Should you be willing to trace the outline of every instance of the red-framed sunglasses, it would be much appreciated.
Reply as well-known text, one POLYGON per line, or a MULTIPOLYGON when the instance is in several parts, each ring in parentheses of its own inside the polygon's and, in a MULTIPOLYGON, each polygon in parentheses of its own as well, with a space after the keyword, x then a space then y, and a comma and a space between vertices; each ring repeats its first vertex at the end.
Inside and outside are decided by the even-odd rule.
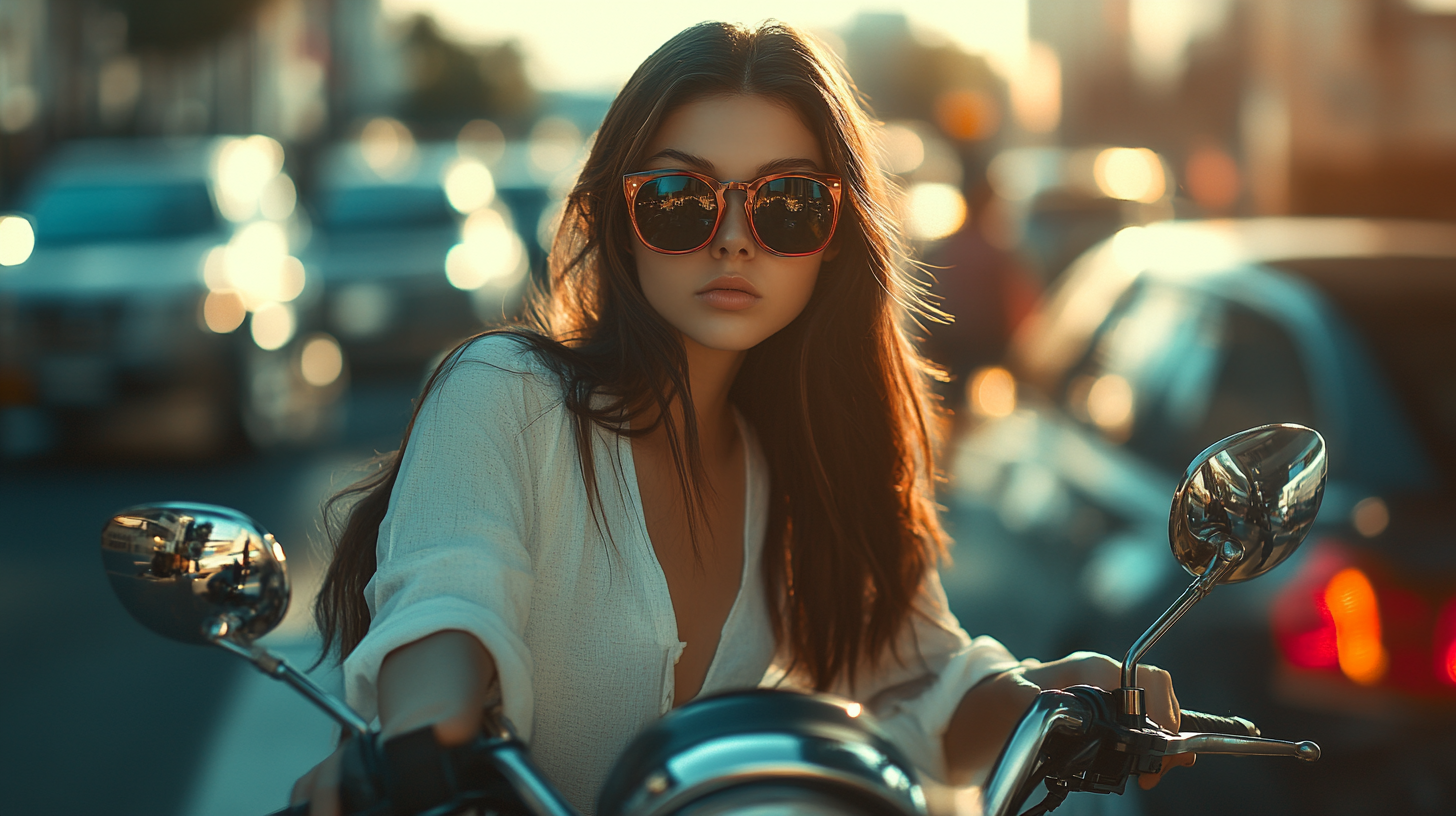
POLYGON ((745 214, 755 241, 768 252, 785 257, 807 256, 824 250, 832 238, 837 221, 842 190, 841 179, 836 175, 802 172, 792 172, 769 175, 747 182, 723 182, 699 173, 682 170, 654 170, 624 175, 623 184, 633 228, 642 243, 656 252, 667 254, 689 254, 708 246, 722 222, 728 189, 745 192, 745 214))

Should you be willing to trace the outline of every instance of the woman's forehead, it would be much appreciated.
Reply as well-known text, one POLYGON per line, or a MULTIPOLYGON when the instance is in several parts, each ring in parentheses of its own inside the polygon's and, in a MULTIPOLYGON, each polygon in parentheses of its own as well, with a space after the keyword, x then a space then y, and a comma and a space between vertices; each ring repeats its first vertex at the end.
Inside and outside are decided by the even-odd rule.
POLYGON ((646 151, 648 169, 682 166, 684 155, 700 160, 701 166, 690 168, 710 173, 723 180, 741 180, 754 178, 760 168, 796 159, 804 160, 805 169, 826 170, 818 141, 795 110, 782 103, 762 96, 737 94, 702 98, 679 107, 666 116, 646 151))

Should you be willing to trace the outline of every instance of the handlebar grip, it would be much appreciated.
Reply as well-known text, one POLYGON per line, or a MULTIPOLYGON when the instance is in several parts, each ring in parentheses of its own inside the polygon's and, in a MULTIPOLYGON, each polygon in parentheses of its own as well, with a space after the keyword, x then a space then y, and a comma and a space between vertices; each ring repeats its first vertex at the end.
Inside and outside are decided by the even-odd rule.
POLYGON ((309 802, 306 801, 295 805, 291 805, 267 815, 269 816, 309 816, 309 802))
POLYGON ((1181 731, 1224 734, 1240 736, 1259 737, 1261 732, 1256 725, 1245 719, 1237 717, 1225 717, 1187 710, 1181 710, 1181 731))

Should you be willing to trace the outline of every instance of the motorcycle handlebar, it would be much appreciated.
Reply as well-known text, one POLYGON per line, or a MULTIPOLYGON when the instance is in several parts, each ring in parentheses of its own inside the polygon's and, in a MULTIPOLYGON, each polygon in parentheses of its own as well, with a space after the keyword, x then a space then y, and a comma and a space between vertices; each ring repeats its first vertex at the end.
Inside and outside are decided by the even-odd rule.
MULTIPOLYGON (((1035 734, 1017 734, 1021 739, 1032 738, 1036 744, 1034 753, 1040 749, 1041 740, 1056 727, 1077 731, 1082 729, 1090 712, 1085 712, 1066 695, 1058 694, 1055 701, 1049 698, 1042 701, 1045 705, 1047 717, 1044 722, 1039 722, 1031 729, 1035 734)), ((1255 737, 1260 737, 1260 729, 1249 720, 1238 717, 1225 717, 1185 709, 1180 712, 1182 733, 1200 733, 1255 737)), ((278 810, 268 816, 308 816, 309 804, 305 802, 278 810)), ((1013 790, 1020 787, 1019 781, 1009 787, 1013 790)), ((1005 798, 1006 791, 996 798, 1005 798)), ((544 812, 557 812, 548 808, 544 812)), ((1018 772, 1011 776, 1021 776, 1018 772)))
POLYGON ((1210 733, 1254 737, 1261 736, 1260 729, 1251 721, 1238 717, 1224 717, 1185 709, 1181 710, 1180 723, 1180 731, 1184 733, 1193 732, 1210 733))

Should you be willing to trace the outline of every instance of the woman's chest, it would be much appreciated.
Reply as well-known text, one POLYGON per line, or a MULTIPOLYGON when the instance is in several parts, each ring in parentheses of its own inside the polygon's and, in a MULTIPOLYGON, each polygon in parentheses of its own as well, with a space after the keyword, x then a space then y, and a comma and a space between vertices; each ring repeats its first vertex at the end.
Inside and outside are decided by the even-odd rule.
POLYGON ((694 486, 685 486, 667 446, 634 439, 632 454, 642 521, 653 554, 669 593, 677 639, 683 646, 675 667, 675 699, 678 704, 698 694, 719 648, 722 632, 743 586, 746 544, 747 470, 744 444, 731 445, 724 456, 704 460, 700 479, 694 486))

